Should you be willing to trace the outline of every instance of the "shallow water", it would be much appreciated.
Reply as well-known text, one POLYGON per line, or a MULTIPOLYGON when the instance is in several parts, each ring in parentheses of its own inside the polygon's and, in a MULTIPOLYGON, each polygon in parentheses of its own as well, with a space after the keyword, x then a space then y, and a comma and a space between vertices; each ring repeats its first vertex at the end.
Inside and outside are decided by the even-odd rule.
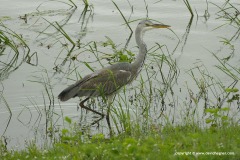
MULTIPOLYGON (((98 43, 106 41, 106 37, 110 37, 120 48, 123 48, 130 34, 130 30, 124 25, 124 21, 119 12, 111 1, 100 2, 96 1, 88 1, 93 7, 86 13, 85 17, 81 16, 84 6, 80 0, 75 3, 79 7, 75 10, 68 5, 55 1, 47 2, 42 0, 37 2, 26 0, 19 1, 15 0, 10 1, 2 0, 0 8, 0 18, 6 26, 22 36, 30 48, 30 55, 36 52, 37 56, 33 55, 31 59, 31 65, 22 60, 26 54, 22 49, 14 66, 19 66, 14 70, 10 70, 0 78, 1 84, 0 89, 3 96, 0 101, 0 135, 7 137, 8 147, 22 148, 24 144, 25 139, 29 140, 37 135, 39 144, 42 144, 41 139, 46 131, 46 118, 49 116, 47 110, 54 110, 54 123, 61 126, 63 123, 62 116, 69 116, 78 122, 81 112, 76 110, 80 99, 72 99, 67 102, 61 103, 57 100, 57 95, 68 85, 74 82, 78 77, 74 71, 75 67, 82 76, 92 72, 81 62, 86 60, 95 69, 101 67, 93 54, 79 50, 75 49, 72 55, 77 54, 77 61, 73 62, 67 61, 65 65, 62 65, 65 58, 68 52, 62 45, 68 43, 68 51, 72 45, 57 32, 46 20, 52 23, 57 21, 74 41, 80 38, 80 42, 86 44, 89 42, 94 41, 98 43), (48 83, 51 87, 50 94, 52 101, 49 101, 44 85, 48 83), (27 14, 27 23, 19 17, 27 14), (57 66, 64 72, 57 72, 53 69, 57 66), (12 116, 9 122, 10 114, 8 107, 11 108, 12 116), (42 31, 47 34, 41 34, 42 31), (54 106, 54 109, 48 107, 54 106)), ((210 74, 219 78, 223 84, 227 86, 231 84, 232 80, 215 67, 219 63, 211 53, 212 52, 221 57, 227 57, 231 51, 228 46, 224 46, 219 37, 230 37, 235 34, 236 28, 229 25, 215 29, 226 22, 222 19, 217 19, 216 13, 220 10, 215 6, 209 3, 208 10, 211 16, 207 19, 203 16, 207 8, 206 1, 202 0, 197 0, 191 3, 192 7, 197 11, 198 16, 195 15, 189 29, 189 34, 186 34, 187 27, 190 23, 190 14, 185 5, 182 1, 159 1, 159 2, 147 0, 147 10, 144 1, 134 1, 124 2, 116 1, 118 6, 127 19, 134 20, 130 25, 133 30, 141 18, 148 17, 166 24, 171 25, 171 30, 156 30, 150 31, 145 35, 144 39, 148 46, 148 48, 152 48, 157 43, 166 45, 168 50, 164 49, 165 54, 169 53, 176 62, 180 72, 177 83, 174 88, 174 94, 180 101, 184 101, 189 95, 187 87, 194 91, 198 89, 193 80, 186 71, 197 66, 205 66, 210 74)), ((239 58, 240 45, 235 45, 235 53, 230 61, 231 65, 239 67, 239 58)), ((1 62, 10 63, 14 53, 6 49, 5 55, 1 55, 1 62)), ((127 48, 134 52, 137 52, 134 36, 132 37, 127 48)), ((99 51, 111 54, 112 50, 99 45, 99 51)), ((220 5, 225 1, 210 1, 215 4, 220 5)), ((146 72, 143 71, 141 75, 146 79, 146 72)), ((234 40, 233 44, 239 44, 239 40, 234 40)), ((107 65, 107 60, 101 60, 103 64, 107 65)), ((138 80, 133 86, 139 85, 139 78, 138 80)), ((98 54, 100 58, 105 55, 98 54)), ((150 59, 154 59, 149 55, 150 59)), ((1 67, 5 66, 1 63, 1 67)), ((153 67, 157 70, 157 66, 153 67)))

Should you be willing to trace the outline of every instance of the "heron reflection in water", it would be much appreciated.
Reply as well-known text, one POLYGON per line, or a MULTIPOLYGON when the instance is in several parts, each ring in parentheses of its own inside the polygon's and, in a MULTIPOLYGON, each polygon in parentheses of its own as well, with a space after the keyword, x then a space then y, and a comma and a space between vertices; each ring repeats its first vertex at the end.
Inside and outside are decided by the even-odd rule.
POLYGON ((134 62, 132 63, 124 62, 120 62, 110 66, 105 67, 90 74, 63 90, 57 97, 62 101, 66 101, 71 98, 78 97, 87 97, 82 101, 80 103, 80 107, 93 112, 101 116, 100 121, 105 115, 106 117, 107 123, 110 130, 111 135, 111 127, 109 118, 110 108, 112 102, 112 98, 120 88, 132 82, 137 76, 141 70, 146 58, 147 53, 147 49, 146 45, 143 40, 143 36, 145 32, 150 29, 157 28, 166 28, 170 27, 169 25, 159 24, 155 24, 149 20, 142 20, 137 26, 135 32, 135 36, 136 42, 139 48, 139 52, 134 62), (98 96, 104 97, 108 97, 108 106, 106 115, 90 108, 84 105, 87 100, 92 97, 100 97, 98 96))

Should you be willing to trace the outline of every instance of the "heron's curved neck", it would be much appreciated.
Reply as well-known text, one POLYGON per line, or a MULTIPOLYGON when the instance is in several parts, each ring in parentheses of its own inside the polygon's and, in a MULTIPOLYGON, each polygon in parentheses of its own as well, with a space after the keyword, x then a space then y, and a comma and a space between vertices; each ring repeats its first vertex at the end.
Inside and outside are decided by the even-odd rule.
POLYGON ((136 59, 132 64, 132 68, 135 72, 139 73, 144 63, 146 56, 147 52, 147 48, 145 43, 143 41, 143 34, 144 34, 142 29, 141 28, 137 28, 135 32, 135 36, 136 42, 139 48, 139 53, 136 58, 136 59))

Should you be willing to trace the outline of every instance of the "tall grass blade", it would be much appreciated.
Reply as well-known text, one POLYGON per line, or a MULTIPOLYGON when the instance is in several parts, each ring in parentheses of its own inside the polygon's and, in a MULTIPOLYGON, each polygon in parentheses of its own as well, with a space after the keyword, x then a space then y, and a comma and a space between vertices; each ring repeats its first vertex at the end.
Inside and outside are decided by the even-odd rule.
POLYGON ((189 11, 190 12, 192 17, 194 16, 191 6, 188 0, 183 0, 183 1, 187 7, 189 11))

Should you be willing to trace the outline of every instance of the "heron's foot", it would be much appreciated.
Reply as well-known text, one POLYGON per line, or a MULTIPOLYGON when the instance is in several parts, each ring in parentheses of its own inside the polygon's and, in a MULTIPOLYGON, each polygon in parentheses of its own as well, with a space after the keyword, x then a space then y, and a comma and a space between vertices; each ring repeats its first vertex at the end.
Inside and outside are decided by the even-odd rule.
MULTIPOLYGON (((103 119, 105 115, 103 113, 100 118, 92 122, 91 125, 92 126, 96 124, 98 124, 98 122, 102 120, 103 119)), ((98 125, 98 126, 99 126, 100 125, 98 125)))
POLYGON ((110 117, 108 113, 106 116, 107 125, 108 123, 109 133, 110 137, 112 137, 114 132, 113 132, 110 121, 110 117))
POLYGON ((102 115, 93 115, 92 119, 93 118, 94 119, 102 119, 107 115, 104 114, 100 114, 102 115))

